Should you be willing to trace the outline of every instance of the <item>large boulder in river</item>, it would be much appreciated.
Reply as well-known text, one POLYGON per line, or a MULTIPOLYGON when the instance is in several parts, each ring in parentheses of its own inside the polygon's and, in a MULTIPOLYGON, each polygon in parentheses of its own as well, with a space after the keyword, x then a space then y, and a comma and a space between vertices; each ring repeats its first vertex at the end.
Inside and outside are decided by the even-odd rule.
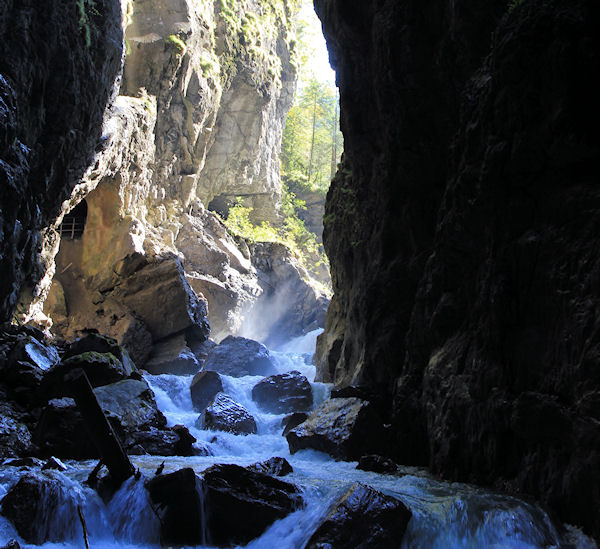
POLYGON ((112 384, 96 388, 94 392, 100 405, 105 412, 118 417, 122 427, 126 433, 142 430, 147 430, 151 427, 161 428, 166 426, 166 417, 158 410, 153 393, 145 380, 125 379, 112 384))
POLYGON ((312 406, 313 400, 312 388, 307 378, 297 371, 292 371, 286 373, 269 376, 257 383, 252 390, 252 399, 263 409, 269 412, 278 414, 284 413, 308 411, 312 406))
POLYGON ((184 375, 195 374, 201 367, 200 363, 195 355, 188 345, 186 339, 185 334, 181 333, 154 344, 153 352, 148 361, 143 368, 152 374, 165 374, 184 375))
POLYGON ((247 466, 247 469, 257 472, 267 474, 278 476, 284 476, 293 472, 293 468, 285 458, 279 457, 272 457, 267 460, 262 462, 258 462, 247 466))
POLYGON ((51 399, 43 409, 36 427, 33 432, 33 441, 38 446, 40 455, 46 457, 54 456, 64 459, 86 459, 99 457, 99 453, 92 442, 82 417, 73 399, 66 397, 62 398, 51 399))
POLYGON ((234 377, 240 377, 248 375, 256 375, 267 376, 277 373, 273 360, 265 346, 258 342, 247 338, 232 336, 228 336, 217 346, 212 349, 207 358, 204 367, 205 370, 210 370, 234 377))
POLYGON ((283 518, 304 505, 298 487, 268 475, 246 469, 240 466, 231 464, 218 464, 207 469, 202 473, 207 515, 207 527, 210 545, 222 546, 244 545, 262 534, 275 520, 283 518))
POLYGON ((284 417, 281 422, 281 426, 284 428, 281 436, 286 436, 291 430, 302 423, 308 419, 308 413, 304 412, 295 412, 284 417))
POLYGON ((223 386, 220 374, 214 371, 203 370, 195 375, 192 380, 190 388, 192 404, 195 410, 202 412, 210 403, 218 393, 223 391, 223 386))
POLYGON ((2 515, 8 519, 15 527, 20 536, 28 543, 38 545, 51 541, 61 541, 65 539, 76 539, 76 535, 81 532, 80 525, 76 519, 77 513, 76 494, 71 492, 69 487, 63 482, 60 476, 52 471, 45 471, 38 473, 29 472, 21 477, 17 483, 10 488, 0 503, 2 515), (68 521, 60 520, 59 517, 71 516, 74 520, 68 521))
POLYGON ((221 392, 217 394, 209 405, 200 416, 197 422, 197 428, 231 432, 235 434, 257 434, 257 428, 256 422, 252 415, 242 406, 234 401, 231 397, 221 392))
POLYGON ((189 546, 206 545, 206 540, 203 534, 204 518, 201 492, 198 479, 192 468, 185 468, 172 473, 154 477, 146 482, 145 486, 149 494, 152 507, 160 521, 160 541, 162 546, 189 546))
POLYGON ((336 398, 326 401, 309 415, 308 419, 290 431, 286 436, 291 453, 304 449, 313 449, 325 452, 336 458, 352 460, 358 459, 362 455, 381 446, 384 439, 382 420, 368 401, 355 398, 336 398))
POLYGON ((70 357, 48 370, 42 379, 41 390, 46 398, 70 396, 70 390, 68 385, 65 381, 66 374, 77 368, 83 369, 93 387, 97 387, 110 384, 126 378, 134 372, 129 365, 124 365, 113 353, 101 353, 92 351, 70 357))
POLYGON ((329 548, 334 549, 357 548, 390 547, 399 547, 412 514, 399 500, 381 493, 368 486, 354 484, 336 503, 325 519, 311 537, 306 545, 306 549, 318 549, 329 548))

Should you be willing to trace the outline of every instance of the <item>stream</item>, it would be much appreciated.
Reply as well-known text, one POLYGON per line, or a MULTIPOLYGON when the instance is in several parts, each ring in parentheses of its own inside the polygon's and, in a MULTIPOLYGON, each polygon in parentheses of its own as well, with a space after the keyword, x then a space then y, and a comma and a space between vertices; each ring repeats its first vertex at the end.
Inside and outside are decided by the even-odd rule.
MULTIPOLYGON (((357 463, 337 461, 322 453, 306 449, 290 456, 286 439, 281 436, 281 420, 285 416, 262 412, 251 399, 251 388, 263 377, 249 376, 238 378, 223 376, 225 392, 241 404, 256 418, 258 434, 244 436, 200 430, 194 426, 199 414, 192 409, 189 387, 193 376, 155 375, 145 376, 155 394, 157 403, 171 425, 184 424, 200 443, 214 452, 212 456, 183 457, 131 456, 132 462, 149 478, 164 460, 164 474, 188 466, 199 472, 216 463, 235 463, 243 466, 275 456, 285 457, 295 470, 283 479, 301 487, 307 506, 274 523, 260 537, 246 546, 253 549, 302 549, 332 504, 353 482, 360 482, 399 499, 409 507, 413 514, 400 548, 428 548, 439 549, 487 547, 497 549, 569 548, 588 549, 597 548, 594 542, 572 527, 558 528, 540 507, 514 498, 463 484, 437 481, 422 469, 402 467, 403 476, 372 473, 355 469, 357 463)), ((61 493, 61 505, 55 512, 44 517, 44 526, 58 542, 43 544, 44 549, 72 549, 84 547, 77 507, 81 506, 89 534, 91 549, 141 548, 158 548, 159 523, 150 506, 142 481, 129 478, 106 506, 92 489, 83 484, 96 461, 67 461, 67 471, 47 471, 43 473, 62 480, 68 488, 61 493)), ((318 331, 291 342, 279 351, 272 351, 280 373, 298 369, 312 381, 316 369, 309 361, 318 331)), ((23 472, 19 467, 0 467, 0 499, 23 472)), ((0 516, 0 546, 12 538, 17 539, 23 547, 37 547, 22 542, 10 522, 0 516)), ((313 382, 314 406, 327 399, 330 389, 329 385, 313 382)))

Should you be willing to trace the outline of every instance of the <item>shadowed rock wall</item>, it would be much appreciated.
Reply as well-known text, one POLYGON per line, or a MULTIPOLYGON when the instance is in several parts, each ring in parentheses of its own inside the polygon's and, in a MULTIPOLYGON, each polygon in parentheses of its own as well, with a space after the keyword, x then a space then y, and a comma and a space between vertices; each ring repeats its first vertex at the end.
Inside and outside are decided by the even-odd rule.
POLYGON ((600 340, 597 309, 599 264, 597 237, 600 219, 600 197, 597 174, 599 110, 590 84, 598 75, 598 5, 588 1, 523 1, 509 10, 504 2, 481 4, 465 1, 423 3, 404 1, 346 3, 334 0, 316 0, 340 84, 345 157, 327 198, 324 241, 331 261, 335 294, 318 350, 320 376, 339 385, 364 385, 389 396, 392 407, 393 455, 404 462, 429 464, 435 472, 450 478, 479 482, 534 495, 558 511, 563 520, 582 526, 598 538, 597 506, 600 499, 600 377, 600 340))
POLYGON ((114 97, 116 81, 121 68, 122 46, 121 9, 119 0, 97 0, 93 11, 88 2, 82 2, 83 14, 75 2, 5 0, 0 7, 0 276, 2 287, 0 302, 0 321, 10 319, 21 293, 30 294, 24 300, 29 301, 36 282, 47 272, 46 258, 52 264, 53 250, 58 241, 56 235, 46 229, 59 214, 62 201, 68 198, 73 188, 87 167, 95 148, 100 142, 104 110, 114 97))

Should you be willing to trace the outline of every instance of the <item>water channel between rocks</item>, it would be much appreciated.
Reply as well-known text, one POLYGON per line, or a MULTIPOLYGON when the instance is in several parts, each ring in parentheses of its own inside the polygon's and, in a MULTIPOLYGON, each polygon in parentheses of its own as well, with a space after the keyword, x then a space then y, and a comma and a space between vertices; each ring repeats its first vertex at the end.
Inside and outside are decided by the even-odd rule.
MULTIPOLYGON (((284 479, 302 488, 306 506, 273 524, 261 536, 245 546, 254 549, 301 549, 337 499, 353 483, 360 482, 399 499, 411 509, 413 515, 400 548, 519 548, 592 548, 596 545, 574 528, 568 527, 564 534, 540 507, 509 497, 462 484, 441 482, 430 477, 425 470, 402 468, 402 475, 377 474, 356 469, 356 462, 335 461, 324 453, 304 449, 291 456, 286 439, 281 434, 281 421, 285 414, 278 415, 262 412, 251 399, 251 388, 263 377, 259 376, 232 377, 223 376, 225 392, 249 411, 256 418, 258 433, 244 436, 198 429, 195 424, 199 414, 192 407, 190 392, 192 376, 158 375, 144 375, 155 394, 157 403, 170 425, 181 424, 186 425, 199 442, 209 448, 215 455, 190 457, 131 456, 133 463, 148 478, 164 460, 164 474, 189 466, 198 473, 216 463, 234 463, 244 466, 276 456, 287 458, 294 470, 284 479)), ((63 503, 54 515, 45 518, 55 538, 65 540, 60 543, 45 543, 43 549, 71 549, 83 547, 82 534, 76 507, 81 505, 89 533, 91 549, 142 548, 158 548, 159 522, 151 508, 142 479, 129 479, 106 506, 93 490, 83 484, 96 461, 69 461, 67 472, 47 472, 62 479, 70 489, 63 495, 63 503)), ((312 332, 273 353, 280 373, 297 370, 313 381, 316 371, 309 358, 318 332, 312 332)), ((16 466, 0 469, 0 499, 22 473, 16 466)), ((36 547, 22 542, 10 523, 0 516, 0 544, 14 537, 25 547, 36 547)), ((328 399, 330 386, 313 382, 314 406, 328 399)))

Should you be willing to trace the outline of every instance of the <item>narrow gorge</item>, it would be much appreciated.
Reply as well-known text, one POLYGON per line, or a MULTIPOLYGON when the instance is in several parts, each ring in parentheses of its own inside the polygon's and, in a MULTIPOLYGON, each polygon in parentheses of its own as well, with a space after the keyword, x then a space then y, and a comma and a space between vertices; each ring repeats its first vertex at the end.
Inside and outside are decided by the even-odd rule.
POLYGON ((598 74, 600 7, 591 0, 506 0, 482 4, 465 0, 436 0, 431 6, 409 0, 314 0, 340 96, 301 76, 317 62, 304 19, 313 2, 280 0, 4 0, 0 16, 0 547, 115 547, 386 548, 594 548, 600 539, 600 334, 598 327, 600 198, 594 166, 599 153, 593 77, 598 74), (329 108, 329 118, 318 127, 316 116, 329 108), (319 134, 332 140, 330 148, 318 145, 319 134), (308 153, 293 131, 311 143, 308 153), (332 177, 323 212, 324 186, 332 177))

